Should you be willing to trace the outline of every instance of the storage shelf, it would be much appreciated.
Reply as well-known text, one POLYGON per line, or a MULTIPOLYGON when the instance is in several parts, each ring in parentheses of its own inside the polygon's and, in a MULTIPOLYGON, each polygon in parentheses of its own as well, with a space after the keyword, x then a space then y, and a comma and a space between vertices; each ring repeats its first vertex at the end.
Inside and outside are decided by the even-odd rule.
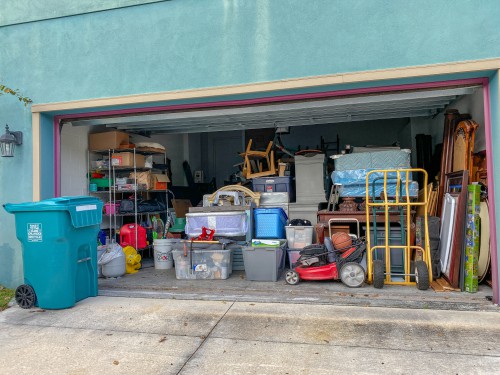
MULTIPOLYGON (((134 153, 134 149, 130 148, 124 149, 126 148, 122 149, 118 149, 98 150, 90 150, 88 151, 93 153, 100 154, 109 154, 109 152, 114 153, 130 152, 134 153)), ((163 155, 167 152, 163 150, 143 150, 135 149, 135 153, 137 154, 146 155, 163 155)))
MULTIPOLYGON (((112 189, 111 193, 132 193, 136 192, 141 193, 147 192, 158 193, 166 193, 166 190, 150 189, 152 190, 144 190, 140 189, 142 190, 117 190, 113 191, 112 189)), ((99 191, 89 192, 92 194, 108 194, 111 192, 108 190, 104 191, 99 191)))
POLYGON ((151 167, 138 167, 134 168, 133 166, 112 166, 112 168, 116 171, 126 171, 135 170, 150 170, 153 168, 151 167))

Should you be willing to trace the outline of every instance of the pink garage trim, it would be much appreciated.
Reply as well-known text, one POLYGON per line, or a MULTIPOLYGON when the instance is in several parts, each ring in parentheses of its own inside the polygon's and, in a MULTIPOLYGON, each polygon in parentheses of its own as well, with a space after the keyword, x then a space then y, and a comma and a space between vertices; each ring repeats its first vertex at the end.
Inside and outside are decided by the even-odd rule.
POLYGON ((483 87, 484 114, 485 128, 487 169, 489 172, 487 178, 488 182, 488 186, 493 188, 488 189, 489 213, 489 219, 493 226, 494 230, 490 232, 490 236, 491 248, 495 251, 491 251, 491 270, 492 274, 493 300, 494 304, 499 304, 498 265, 497 238, 496 228, 495 199, 494 178, 493 173, 494 169, 492 133, 491 112, 491 108, 489 90, 489 82, 486 78, 483 87))
POLYGON ((375 87, 311 93, 287 95, 247 99, 200 103, 184 104, 127 109, 100 111, 58 116, 54 117, 60 120, 64 119, 87 118, 99 116, 106 116, 156 112, 180 110, 224 107, 250 105, 311 99, 315 99, 328 98, 351 95, 357 95, 375 93, 384 93, 397 91, 423 89, 445 87, 462 85, 483 84, 485 78, 475 78, 471 79, 455 80, 401 85, 383 86, 375 87))
MULTIPOLYGON (((424 89, 464 85, 481 84, 483 88, 484 102, 487 163, 488 170, 493 171, 492 138, 492 130, 489 95, 489 80, 485 78, 474 78, 469 79, 429 82, 403 85, 380 86, 375 87, 322 92, 247 99, 212 102, 161 106, 92 112, 67 115, 59 115, 54 117, 54 164, 55 168, 54 175, 55 197, 60 196, 60 131, 59 127, 60 121, 64 119, 87 118, 99 116, 107 116, 181 110, 262 104, 268 103, 283 102, 298 100, 328 98, 352 95, 358 95, 376 93, 385 93, 406 90, 424 89)), ((497 242, 496 231, 493 231, 491 237, 492 250, 491 254, 492 260, 493 297, 494 303, 499 304, 498 265, 497 242)), ((490 221, 496 229, 496 222, 494 198, 494 188, 493 173, 488 173, 488 182, 490 198, 490 221)))

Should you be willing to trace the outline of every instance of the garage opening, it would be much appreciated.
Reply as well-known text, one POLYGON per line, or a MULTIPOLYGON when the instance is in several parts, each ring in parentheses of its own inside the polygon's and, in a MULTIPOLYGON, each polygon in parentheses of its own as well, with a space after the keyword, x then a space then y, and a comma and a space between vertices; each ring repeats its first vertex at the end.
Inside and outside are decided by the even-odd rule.
MULTIPOLYGON (((94 195, 105 202, 100 242, 126 242, 127 228, 145 228, 132 230, 131 241, 142 259, 134 268, 131 261, 130 273, 109 274, 99 281, 101 294, 186 298, 194 293, 217 300, 230 296, 243 299, 264 298, 275 301, 286 299, 325 301, 331 298, 344 299, 346 303, 365 303, 371 305, 397 304, 401 297, 414 299, 423 306, 430 303, 438 306, 445 300, 455 308, 485 303, 491 294, 490 248, 486 233, 489 228, 486 188, 482 188, 482 196, 479 202, 482 235, 478 237, 478 294, 452 293, 466 288, 465 247, 462 252, 459 275, 450 280, 450 269, 442 270, 444 253, 452 251, 453 240, 444 235, 454 226, 466 228, 465 211, 450 224, 450 211, 442 212, 448 194, 457 205, 461 190, 472 182, 487 185, 486 174, 483 90, 481 86, 452 86, 442 88, 305 100, 239 106, 234 104, 210 108, 66 119, 61 124, 61 195, 94 195), (240 185, 267 195, 261 208, 282 208, 287 216, 287 223, 311 225, 312 239, 302 244, 321 243, 332 234, 344 232, 370 238, 370 242, 384 243, 386 227, 391 233, 391 241, 405 241, 405 233, 411 231, 411 241, 419 241, 419 219, 426 212, 412 207, 410 228, 396 216, 385 225, 378 224, 368 233, 366 210, 366 174, 370 169, 423 168, 428 174, 427 187, 421 175, 411 177, 411 199, 418 201, 427 188, 429 205, 426 213, 437 219, 428 220, 433 240, 433 272, 436 277, 431 290, 424 292, 411 287, 386 286, 381 290, 368 286, 358 289, 348 289, 339 282, 304 282, 297 286, 287 285, 283 271, 274 284, 248 280, 241 248, 257 238, 254 212, 247 212, 246 232, 227 237, 233 247, 230 258, 232 273, 218 269, 217 280, 185 280, 173 269, 165 270, 155 269, 153 240, 169 236, 186 238, 186 213, 203 216, 204 208, 213 205, 212 194, 225 186, 240 185), (449 145, 450 137, 455 137, 458 124, 465 121, 470 126, 455 144, 449 145), (442 155, 450 160, 445 173, 457 172, 443 177, 442 155), (258 150, 264 155, 247 161, 244 155, 258 150), (307 161, 305 168, 297 163, 298 159, 307 161), (461 170, 467 170, 468 174, 465 181, 461 170), (469 155, 464 163, 460 155, 469 155)), ((239 196, 237 192, 232 196, 222 196, 217 208, 222 212, 229 211, 239 196)), ((286 269, 294 268, 292 248, 282 257, 286 269)), ((402 270, 402 257, 391 254, 390 267, 402 270)), ((464 228, 461 240, 467 239, 464 228)))

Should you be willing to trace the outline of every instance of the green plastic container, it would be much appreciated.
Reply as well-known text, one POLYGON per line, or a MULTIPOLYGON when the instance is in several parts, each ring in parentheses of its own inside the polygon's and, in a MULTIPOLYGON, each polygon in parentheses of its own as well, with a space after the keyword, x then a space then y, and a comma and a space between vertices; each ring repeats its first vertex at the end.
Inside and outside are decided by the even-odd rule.
POLYGON ((15 214, 16 235, 23 246, 24 284, 16 289, 16 300, 22 307, 27 308, 31 307, 31 299, 27 298, 25 306, 21 303, 27 292, 34 290, 33 305, 46 309, 60 309, 72 307, 77 302, 88 297, 97 296, 98 291, 97 282, 97 237, 102 219, 102 202, 97 198, 82 196, 77 197, 63 197, 34 202, 4 205, 5 211, 15 214))
POLYGON ((91 178, 90 181, 90 183, 96 184, 98 188, 109 188, 110 184, 110 179, 108 178, 91 178))

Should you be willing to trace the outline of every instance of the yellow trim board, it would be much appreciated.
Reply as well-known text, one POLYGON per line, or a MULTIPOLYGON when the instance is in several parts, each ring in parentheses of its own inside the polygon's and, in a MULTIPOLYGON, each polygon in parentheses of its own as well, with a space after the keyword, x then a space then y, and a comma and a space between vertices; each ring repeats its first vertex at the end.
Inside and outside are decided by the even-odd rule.
POLYGON ((65 102, 32 105, 32 113, 41 112, 56 111, 138 104, 177 100, 244 94, 314 87, 326 86, 330 85, 394 79, 448 74, 500 69, 500 58, 482 60, 458 62, 399 68, 329 75, 298 78, 267 82, 229 86, 201 88, 197 89, 135 95, 65 102))

